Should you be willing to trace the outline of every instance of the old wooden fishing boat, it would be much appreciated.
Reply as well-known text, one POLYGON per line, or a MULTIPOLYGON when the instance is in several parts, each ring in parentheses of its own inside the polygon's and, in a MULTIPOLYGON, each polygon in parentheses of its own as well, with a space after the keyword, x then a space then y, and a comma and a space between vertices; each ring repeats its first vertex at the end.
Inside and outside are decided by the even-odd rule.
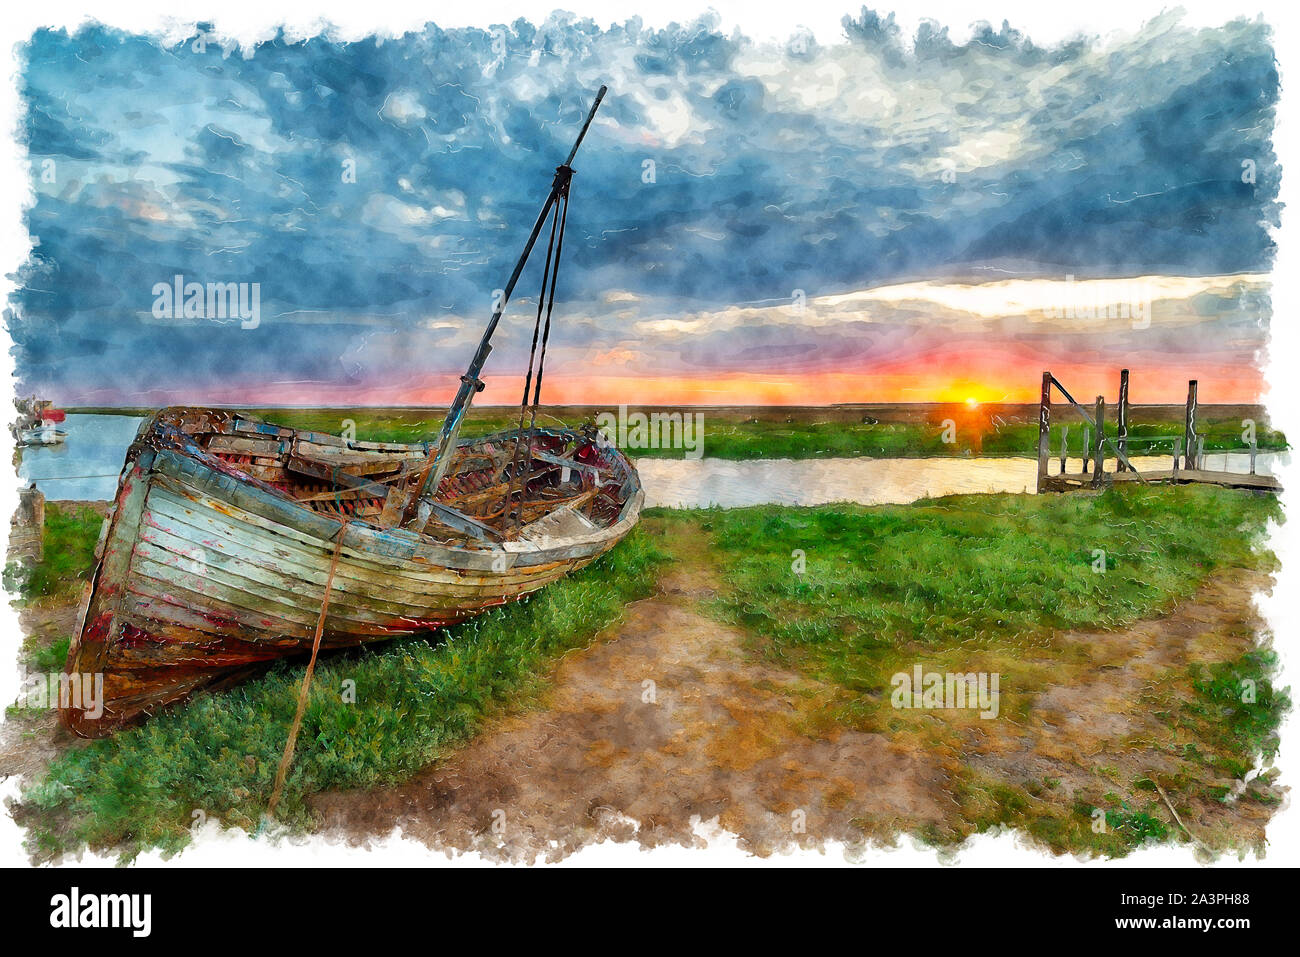
POLYGON ((66 668, 70 692, 60 703, 65 723, 80 736, 100 736, 201 689, 236 680, 261 662, 318 648, 337 648, 435 629, 531 593, 595 559, 618 543, 637 522, 643 496, 634 466, 591 426, 579 430, 540 428, 536 418, 574 157, 604 92, 603 87, 565 164, 557 168, 556 179, 435 442, 412 444, 362 442, 270 424, 228 410, 166 408, 145 422, 128 452, 66 668), (519 428, 467 442, 457 438, 502 312, 548 216, 552 227, 519 428))

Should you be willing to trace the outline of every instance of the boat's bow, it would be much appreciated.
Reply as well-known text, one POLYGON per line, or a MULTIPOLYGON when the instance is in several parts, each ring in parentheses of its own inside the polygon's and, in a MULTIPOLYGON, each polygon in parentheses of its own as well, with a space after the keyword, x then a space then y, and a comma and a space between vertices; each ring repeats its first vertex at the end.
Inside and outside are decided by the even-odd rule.
POLYGON ((145 423, 128 453, 68 660, 62 713, 68 726, 83 736, 97 736, 202 689, 238 678, 265 662, 306 651, 329 590, 322 647, 337 648, 435 629, 519 598, 586 564, 616 544, 636 523, 643 498, 633 464, 593 433, 562 429, 500 434, 461 443, 425 524, 417 529, 385 527, 380 520, 392 481, 427 459, 423 444, 363 443, 269 424, 222 410, 166 409, 145 423), (532 448, 532 457, 516 478, 509 472, 517 444, 532 448), (342 549, 335 575, 329 575, 336 544, 342 549))

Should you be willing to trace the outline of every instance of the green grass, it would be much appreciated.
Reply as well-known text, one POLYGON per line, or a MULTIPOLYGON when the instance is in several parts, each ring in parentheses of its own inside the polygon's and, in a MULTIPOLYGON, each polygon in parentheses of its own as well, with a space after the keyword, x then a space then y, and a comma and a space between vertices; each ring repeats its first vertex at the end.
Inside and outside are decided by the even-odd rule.
POLYGON ((1288 691, 1273 689, 1272 678, 1279 669, 1277 654, 1269 649, 1259 649, 1247 653, 1235 661, 1219 663, 1211 666, 1195 665, 1189 669, 1197 699, 1183 706, 1182 722, 1212 749, 1211 753, 1200 756, 1206 765, 1236 779, 1242 779, 1252 767, 1258 755, 1268 764, 1276 757, 1280 745, 1278 730, 1283 717, 1290 709, 1291 703, 1288 691))
MULTIPOLYGON (((837 422, 711 422, 706 419, 703 447, 706 457, 730 460, 854 457, 890 458, 907 457, 992 456, 1037 457, 1038 425, 1011 423, 995 425, 984 422, 957 422, 954 431, 948 432, 941 423, 913 422, 882 422, 874 425, 837 422)), ((1141 427, 1141 435, 1128 441, 1128 455, 1172 455, 1173 438, 1184 435, 1182 424, 1158 423, 1141 427)), ((1229 421, 1200 426, 1206 438, 1205 451, 1244 450, 1239 422, 1229 421)), ((1287 447, 1283 433, 1260 427, 1256 436, 1259 450, 1281 450, 1287 447)), ((1070 457, 1082 456, 1083 422, 1070 423, 1067 439, 1070 457)), ((636 456, 681 458, 681 450, 636 450, 636 456)), ((1062 427, 1059 423, 1051 429, 1051 448, 1054 455, 1060 450, 1062 427)), ((1107 446, 1106 457, 1113 460, 1114 454, 1107 446)), ((1107 431, 1113 437, 1113 424, 1107 431)))
MULTIPOLYGON (((1057 796, 1058 779, 1023 782, 979 771, 964 756, 976 721, 958 712, 904 712, 890 707, 891 677, 921 661, 927 671, 983 671, 1001 674, 1001 716, 1023 725, 1037 694, 1116 665, 1081 655, 1077 645, 1055 643, 1064 630, 1110 630, 1158 616, 1196 591, 1209 574, 1230 567, 1271 568, 1275 559, 1261 548, 1268 522, 1282 517, 1274 497, 1206 486, 1152 487, 1129 486, 1094 495, 957 496, 905 506, 713 510, 699 515, 714 537, 724 584, 715 605, 722 616, 754 633, 754 651, 840 689, 822 719, 847 727, 885 734, 900 746, 924 750, 945 767, 948 791, 962 810, 956 824, 922 829, 918 836, 939 846, 957 846, 974 832, 1016 826, 1056 852, 1122 856, 1153 841, 1183 840, 1149 781, 1117 786, 1118 770, 1111 761, 1097 761, 1092 787, 1120 786, 1127 796, 1102 801, 1107 828, 1094 829, 1093 802, 1057 796), (1096 549, 1105 550, 1106 570, 1098 573, 1096 549)), ((1291 705, 1288 694, 1271 686, 1277 658, 1267 649, 1255 649, 1232 661, 1190 668, 1181 683, 1176 674, 1142 700, 1154 712, 1170 714, 1171 740, 1186 741, 1184 770, 1163 782, 1173 801, 1219 799, 1224 778, 1240 780, 1261 756, 1267 764, 1277 752, 1279 724, 1291 705), (1255 701, 1243 701, 1244 681, 1254 682, 1255 701)), ((1058 743, 1068 749, 1069 732, 1061 730, 1058 743)))
POLYGON ((1096 495, 1023 496, 1010 495, 959 496, 895 507, 757 508, 717 511, 710 515, 730 590, 720 603, 728 618, 768 638, 771 656, 800 660, 816 674, 856 692, 882 692, 896 660, 894 649, 911 644, 922 648, 1029 647, 1062 630, 1115 628, 1159 613, 1175 599, 1189 595, 1209 571, 1229 565, 1254 567, 1267 519, 1280 515, 1275 498, 1203 486, 1144 488, 1135 486, 1096 495), (807 566, 802 575, 792 570, 796 551, 802 551, 807 566), (1098 550, 1105 551, 1106 573, 1094 572, 1098 550))
MULTIPOLYGON (((704 411, 703 456, 727 460, 841 457, 935 457, 985 455, 1036 457, 1038 441, 1038 423, 995 420, 987 410, 973 412, 958 408, 934 410, 918 421, 911 412, 905 420, 866 423, 828 412, 824 420, 810 419, 806 412, 790 417, 771 409, 754 416, 738 410, 704 411)), ((249 411, 276 424, 337 434, 351 423, 358 440, 413 443, 434 438, 441 425, 441 415, 427 410, 393 409, 263 409, 249 411)), ((1129 454, 1172 454, 1172 439, 1183 434, 1182 422, 1160 421, 1133 425, 1129 454)), ((518 427, 518 411, 496 407, 470 409, 461 437, 475 437, 518 427)), ((1215 420, 1209 406, 1199 429, 1206 437, 1206 451, 1242 450, 1240 419, 1215 420)), ((1059 449, 1063 423, 1069 422, 1069 453, 1076 458, 1082 453, 1083 424, 1070 410, 1060 410, 1052 428, 1051 447, 1055 455, 1059 449)), ((543 411, 539 424, 578 427, 593 420, 593 411, 562 407, 543 411)), ((1258 448, 1265 450, 1286 449, 1284 435, 1262 424, 1257 431, 1258 448)), ((628 451, 637 458, 683 458, 682 448, 639 448, 628 451)), ((1113 422, 1107 432, 1114 434, 1113 422)))
MULTIPOLYGON (((442 413, 417 410, 355 409, 259 409, 250 413, 278 425, 339 435, 352 422, 356 439, 362 441, 412 443, 435 440, 442 423, 442 413)), ((461 438, 476 437, 519 427, 519 409, 471 408, 462 428, 461 438)), ((562 418, 551 415, 539 415, 538 425, 578 427, 584 423, 584 418, 571 416, 562 418)))
MULTIPOLYGON (((838 422, 793 422, 767 421, 739 422, 704 414, 703 455, 728 460, 772 458, 942 456, 971 454, 978 449, 976 432, 957 430, 956 442, 945 442, 943 425, 922 423, 881 423, 873 425, 838 422)), ((414 412, 358 410, 258 410, 255 414, 281 425, 338 433, 345 418, 355 423, 357 440, 411 443, 435 437, 442 419, 414 412)), ((518 414, 495 409, 470 410, 461 437, 475 437, 518 427, 518 414)), ((538 419, 543 424, 580 427, 593 417, 564 410, 538 419)), ((683 458, 683 448, 636 448, 628 451, 636 458, 683 458)), ((1019 454, 1036 454, 1037 432, 1023 431, 1019 454)))
MULTIPOLYGON (((521 705, 536 693, 559 654, 583 646, 620 616, 626 603, 651 593, 663 555, 639 529, 615 549, 579 573, 555 583, 529 599, 497 609, 431 640, 400 640, 321 660, 277 817, 294 828, 310 825, 306 796, 330 788, 359 788, 400 781, 472 735, 490 714, 521 705), (355 704, 344 701, 346 681, 355 682, 355 704)), ((118 849, 125 859, 153 846, 171 853, 186 845, 195 810, 229 825, 255 829, 264 811, 297 700, 303 663, 281 663, 266 675, 220 694, 205 694, 138 727, 60 754, 42 780, 25 790, 20 815, 29 828, 28 848, 38 859, 85 847, 118 849)))
MULTIPOLYGON (((646 511, 647 526, 586 571, 432 640, 395 641, 322 660, 281 808, 281 819, 298 830, 312 826, 308 796, 330 788, 362 788, 403 780, 476 734, 488 716, 534 701, 558 655, 583 645, 620 616, 626 603, 650 593, 667 558, 709 563, 722 581, 712 610, 751 632, 755 651, 838 688, 824 721, 886 733, 900 745, 960 755, 960 738, 938 720, 902 719, 888 706, 889 676, 919 658, 1003 674, 1003 714, 1016 719, 1032 696, 1014 690, 1020 683, 1070 680, 1092 661, 1022 662, 1045 651, 1061 630, 1112 628, 1160 615, 1219 568, 1268 566, 1260 545, 1267 521, 1281 516, 1274 497, 1205 486, 1128 487, 1093 494, 959 496, 900 506, 646 511), (1095 549, 1106 550, 1106 572, 1095 572, 1095 549), (343 700, 346 681, 355 682, 356 703, 343 700), (804 573, 792 570, 801 551, 804 573)), ((303 663, 297 660, 221 694, 206 695, 113 738, 63 752, 25 793, 17 814, 38 859, 87 846, 117 849, 126 859, 151 846, 174 852, 186 844, 194 811, 244 829, 258 827, 294 708, 303 663)), ((1093 802, 1063 797, 1057 778, 1027 783, 988 779, 954 764, 949 785, 965 821, 956 831, 933 827, 918 836, 945 845, 990 827, 1017 826, 1059 852, 1127 853, 1147 842, 1177 836, 1155 797, 1126 788, 1113 755, 1102 755, 1093 802), (1106 810, 1107 831, 1093 832, 1093 804, 1106 810)), ((1190 699, 1168 709, 1191 742, 1188 752, 1218 778, 1243 775, 1259 752, 1276 753, 1278 723, 1291 702, 1269 684, 1275 658, 1263 649, 1221 664, 1187 671, 1190 699), (1241 701, 1244 680, 1255 681, 1256 704, 1241 701)), ((87 567, 98 524, 80 522, 57 532, 82 560, 50 565, 50 594, 66 594, 55 572, 77 581, 87 567)), ((1175 801, 1202 786, 1168 779, 1162 783, 1175 801)))
POLYGON ((5 590, 16 591, 22 601, 33 602, 46 599, 57 601, 77 598, 94 565, 94 551, 104 517, 91 507, 71 506, 51 502, 46 504, 42 559, 29 568, 21 568, 11 564, 5 571, 5 590))
POLYGON ((48 643, 39 645, 31 650, 26 656, 25 665, 31 671, 49 673, 61 671, 65 665, 71 640, 71 636, 61 636, 48 643))
MULTIPOLYGON (((1185 435, 1183 423, 1165 422, 1150 422, 1130 426, 1131 434, 1127 441, 1127 453, 1130 457, 1172 455, 1175 440, 1185 435)), ((1036 425, 1013 424, 985 434, 982 440, 982 455, 1036 456, 1038 429, 1036 425)), ((1199 421, 1196 432, 1205 438, 1205 452, 1231 451, 1240 453, 1248 450, 1240 420, 1199 421)), ((1262 451, 1279 451, 1288 448, 1284 434, 1261 424, 1256 431, 1257 448, 1262 451)), ((1065 411, 1068 423, 1067 442, 1069 457, 1076 458, 1082 457, 1084 423, 1065 411)), ((1050 449, 1054 457, 1059 454, 1064 424, 1059 421, 1051 427, 1050 449)), ((1104 456, 1113 464, 1115 454, 1108 444, 1104 456)), ((1114 440, 1115 430, 1113 421, 1106 426, 1106 433, 1114 440)))
MULTIPOLYGON (((848 424, 839 422, 774 423, 770 422, 735 423, 723 422, 711 424, 706 420, 703 447, 705 456, 726 460, 831 458, 838 457, 929 457, 971 455, 977 452, 979 435, 958 430, 952 442, 944 442, 945 430, 941 424, 909 423, 848 424)), ((673 450, 637 450, 637 455, 681 458, 681 452, 673 450)), ((1024 448, 1036 448, 1036 432, 1032 444, 1024 448)))

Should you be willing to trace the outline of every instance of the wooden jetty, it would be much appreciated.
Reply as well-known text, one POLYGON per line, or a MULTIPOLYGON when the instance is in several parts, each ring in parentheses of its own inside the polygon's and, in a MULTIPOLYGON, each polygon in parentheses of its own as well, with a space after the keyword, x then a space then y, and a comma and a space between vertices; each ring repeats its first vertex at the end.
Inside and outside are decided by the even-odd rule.
POLYGON ((1129 370, 1123 369, 1120 378, 1114 438, 1106 433, 1106 402, 1104 396, 1097 396, 1091 412, 1078 402, 1048 370, 1043 372, 1040 402, 1037 489, 1039 493, 1105 488, 1117 483, 1198 483, 1267 491, 1279 491, 1282 485, 1274 476, 1258 474, 1255 466, 1258 449, 1255 442, 1235 451, 1250 453, 1250 473, 1240 473, 1205 468, 1205 436, 1198 432, 1198 381, 1189 380, 1183 436, 1174 437, 1169 469, 1137 470, 1129 460, 1129 370), (1062 432, 1058 471, 1051 472, 1053 456, 1050 446, 1054 390, 1084 423, 1081 471, 1068 472, 1067 430, 1062 432), (1113 457, 1114 469, 1107 470, 1107 449, 1113 457))
MULTIPOLYGON (((1165 469, 1161 470, 1147 470, 1140 473, 1124 471, 1105 472, 1102 485, 1136 482, 1159 482, 1216 484, 1226 487, 1278 491, 1282 488, 1275 476, 1238 473, 1201 469, 1165 469)), ((1048 476, 1047 487, 1042 491, 1065 491, 1096 488, 1097 484, 1090 475, 1058 475, 1048 476)))

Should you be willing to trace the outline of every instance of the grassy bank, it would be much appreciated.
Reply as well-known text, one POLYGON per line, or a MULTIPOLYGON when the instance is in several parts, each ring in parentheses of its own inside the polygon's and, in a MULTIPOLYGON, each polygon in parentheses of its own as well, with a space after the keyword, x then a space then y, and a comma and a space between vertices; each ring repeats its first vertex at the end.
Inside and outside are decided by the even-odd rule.
POLYGON ((103 511, 92 506, 51 502, 46 504, 41 560, 26 568, 15 565, 6 568, 5 585, 7 590, 17 592, 22 602, 29 603, 51 603, 77 598, 93 566, 94 551, 103 521, 103 511))
POLYGON ((37 563, 27 560, 10 562, 4 570, 5 593, 16 596, 14 607, 22 611, 26 633, 22 648, 22 664, 31 671, 49 673, 61 670, 66 660, 71 636, 71 620, 94 565, 94 552, 107 506, 49 502, 45 506, 45 519, 42 531, 42 558, 37 563))
MULTIPOLYGON (((308 825, 303 796, 329 788, 367 787, 402 779, 472 735, 490 714, 521 705, 540 689, 539 681, 563 652, 585 645, 596 633, 619 618, 625 604, 651 592, 662 555, 641 532, 634 532, 616 551, 526 601, 501 608, 427 640, 401 640, 321 660, 278 816, 292 826, 308 825)), ((172 852, 187 844, 195 811, 231 826, 254 829, 265 809, 298 694, 303 662, 281 663, 264 676, 224 693, 200 696, 185 707, 171 710, 140 726, 62 753, 43 780, 26 791, 19 819, 29 827, 29 851, 42 858, 87 846, 118 849, 127 857, 153 846, 172 852)))
MULTIPOLYGON (((626 603, 653 592, 668 558, 716 569, 720 587, 706 610, 749 634, 749 652, 798 672, 823 689, 802 730, 820 740, 850 729, 881 734, 894 746, 942 763, 953 817, 921 836, 944 846, 999 825, 1020 828, 1059 851, 1124 854, 1150 840, 1178 839, 1156 785, 1181 809, 1228 799, 1230 784, 1277 747, 1277 727, 1290 701, 1270 684, 1276 661, 1248 627, 1228 618, 1164 635, 1171 611, 1214 578, 1272 567, 1260 544, 1267 522, 1280 514, 1274 498, 1210 487, 1130 487, 1095 495, 954 497, 900 506, 648 511, 638 532, 601 562, 519 603, 433 639, 399 641, 328 658, 320 666, 281 810, 291 826, 310 828, 305 798, 319 791, 400 781, 472 737, 488 715, 532 701, 559 655, 586 643, 621 614, 626 603), (1032 709, 1058 688, 1158 716, 1164 737, 1135 739, 1110 753, 1079 729, 1048 729, 1050 752, 1007 763, 1039 721, 1032 709), (928 671, 998 673, 1002 681, 1000 721, 952 711, 906 711, 891 706, 891 678, 919 663, 928 671), (1107 635, 1152 618, 1153 677, 1133 672, 1144 660, 1107 635), (1092 829, 1094 810, 1104 811, 1105 833, 1092 829), (1242 681, 1254 682, 1253 701, 1242 700, 1242 681), (1065 785, 1044 761, 1075 776, 1065 785)), ((206 695, 108 740, 68 749, 26 793, 17 815, 38 858, 81 847, 173 850, 185 845, 195 810, 229 825, 254 828, 263 812, 294 706, 303 664, 298 660, 222 694, 206 695)), ((1223 604, 1248 607, 1248 591, 1225 596, 1223 604)), ((1250 789, 1242 801, 1272 800, 1250 789)))
MULTIPOLYGON (((729 460, 842 457, 927 457, 984 455, 1034 457, 1038 452, 1037 406, 987 404, 974 408, 952 403, 908 406, 799 408, 762 407, 750 408, 661 409, 648 407, 638 410, 648 416, 658 412, 701 416, 702 454, 708 457, 729 460)), ((412 443, 432 439, 442 424, 439 410, 362 408, 358 409, 252 409, 247 411, 278 424, 336 434, 350 428, 359 440, 412 443)), ((1262 409, 1242 406, 1202 406, 1198 431, 1206 437, 1206 451, 1241 450, 1244 419, 1256 420, 1258 448, 1268 451, 1287 448, 1285 435, 1270 428, 1262 409)), ((1131 455, 1172 453, 1173 439, 1183 434, 1182 409, 1176 406, 1134 407, 1129 448, 1131 455)), ((466 438, 518 427, 518 411, 497 407, 472 407, 462 431, 466 438)), ((1070 409, 1056 409, 1050 448, 1057 454, 1065 427, 1071 457, 1081 456, 1084 424, 1070 409)), ((579 428, 606 409, 571 407, 545 407, 539 423, 579 428)), ((683 458, 683 447, 646 448, 644 442, 627 449, 634 457, 683 458)), ((1107 430, 1114 434, 1113 420, 1107 430)))
MULTIPOLYGON (((1008 410, 995 406, 972 409, 959 405, 938 406, 846 416, 842 414, 785 413, 779 410, 703 410, 702 415, 702 455, 727 460, 832 458, 837 457, 932 457, 977 455, 1036 456, 1038 440, 1036 409, 1032 421, 1023 406, 1008 410)), ((416 410, 255 410, 256 414, 283 425, 338 433, 345 418, 353 422, 358 439, 373 441, 416 442, 435 436, 442 418, 416 410)), ((1136 437, 1128 444, 1132 455, 1172 453, 1173 439, 1183 434, 1183 422, 1170 420, 1167 409, 1132 430, 1136 437)), ((1243 448, 1242 427, 1237 411, 1219 413, 1205 407, 1198 431, 1205 436, 1207 452, 1243 448)), ((466 438, 518 427, 517 410, 472 409, 462 433, 466 438)), ((1052 430, 1052 452, 1059 451, 1063 430, 1072 456, 1083 454, 1083 422, 1062 410, 1052 430)), ((544 424, 578 427, 595 419, 593 410, 552 408, 543 417, 544 424)), ((1286 449, 1285 436, 1264 425, 1256 429, 1259 449, 1286 449)), ((683 447, 648 448, 643 445, 628 450, 637 458, 682 458, 683 447)))
MULTIPOLYGON (((1272 569, 1273 559, 1260 548, 1268 520, 1280 516, 1274 498, 1209 487, 1116 489, 1097 496, 960 496, 902 507, 813 509, 760 508, 714 512, 708 518, 728 586, 718 600, 719 613, 755 634, 755 651, 840 689, 835 704, 821 716, 826 723, 883 734, 946 760, 951 792, 962 807, 962 822, 928 836, 939 843, 957 842, 988 827, 1019 826, 1060 851, 1124 854, 1148 839, 1167 839, 1171 829, 1144 822, 1168 820, 1155 785, 1143 770, 1097 759, 1070 803, 1050 799, 1051 781, 1009 780, 968 759, 973 741, 993 741, 1014 754, 1033 706, 1056 687, 1086 687, 1102 673, 1124 674, 1134 660, 1127 645, 1107 659, 1107 643, 1085 637, 1160 616, 1195 593, 1213 572, 1272 569), (892 700, 893 678, 920 665, 926 673, 1000 675, 1002 721, 982 722, 971 713, 900 710, 892 700), (1098 806, 1112 826, 1097 834, 1090 813, 1098 806)), ((1271 761, 1289 698, 1271 687, 1276 658, 1238 625, 1195 624, 1188 632, 1156 641, 1177 649, 1157 683, 1125 692, 1117 709, 1138 708, 1160 716, 1169 733, 1146 759, 1173 768, 1163 783, 1175 802, 1222 800, 1228 779, 1240 780, 1260 755, 1271 761), (1194 646, 1204 645, 1218 661, 1185 663, 1194 646), (1242 681, 1253 681, 1255 701, 1242 701, 1242 681)), ((1089 751, 1068 726, 1051 734, 1052 747, 1089 751)))
POLYGON ((1267 519, 1277 514, 1276 499, 1205 486, 1129 488, 1098 495, 1009 495, 959 496, 902 506, 795 509, 776 507, 718 510, 710 518, 733 591, 726 607, 733 619, 770 638, 778 656, 802 655, 826 677, 857 691, 879 686, 873 663, 879 650, 910 644, 926 647, 998 645, 1027 648, 1060 630, 1115 628, 1161 612, 1172 600, 1190 595, 1208 572, 1227 566, 1254 566, 1267 519), (796 550, 804 555, 804 573, 791 571, 796 550))

